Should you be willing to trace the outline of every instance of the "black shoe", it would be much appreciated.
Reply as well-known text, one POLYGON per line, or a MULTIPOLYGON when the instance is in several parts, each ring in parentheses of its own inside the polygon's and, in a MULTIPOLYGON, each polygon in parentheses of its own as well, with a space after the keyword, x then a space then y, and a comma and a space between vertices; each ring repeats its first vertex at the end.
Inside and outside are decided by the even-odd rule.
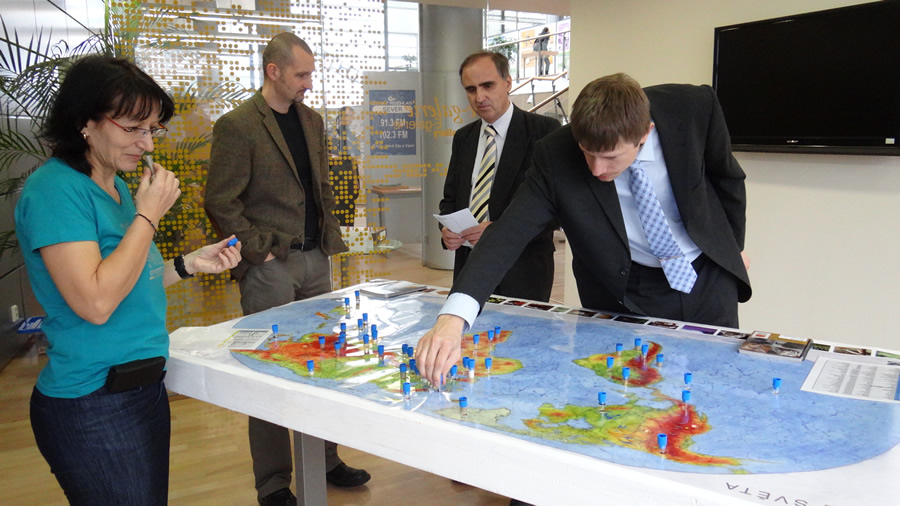
POLYGON ((345 488, 352 487, 356 487, 367 483, 371 477, 369 473, 364 470, 351 468, 344 463, 340 463, 337 467, 326 473, 327 482, 337 487, 345 488))
POLYGON ((266 496, 258 501, 261 506, 297 506, 297 500, 289 488, 283 488, 266 496))

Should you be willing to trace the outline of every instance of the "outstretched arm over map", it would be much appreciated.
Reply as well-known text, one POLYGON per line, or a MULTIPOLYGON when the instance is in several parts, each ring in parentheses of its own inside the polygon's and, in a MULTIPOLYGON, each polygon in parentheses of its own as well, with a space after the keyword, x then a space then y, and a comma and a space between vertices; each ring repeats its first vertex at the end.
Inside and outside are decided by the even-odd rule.
POLYGON ((554 192, 551 171, 532 167, 502 217, 486 229, 468 259, 464 268, 456 278, 450 295, 434 327, 426 333, 416 346, 416 359, 420 373, 434 385, 439 385, 442 378, 459 359, 462 333, 472 325, 481 308, 491 293, 530 241, 544 231, 555 219, 554 192))

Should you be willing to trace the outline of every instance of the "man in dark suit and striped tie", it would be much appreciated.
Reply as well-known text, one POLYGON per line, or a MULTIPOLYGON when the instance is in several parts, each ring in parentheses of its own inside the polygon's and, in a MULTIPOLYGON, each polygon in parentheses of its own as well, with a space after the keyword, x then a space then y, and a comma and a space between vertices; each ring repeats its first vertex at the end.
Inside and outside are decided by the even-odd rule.
MULTIPOLYGON (((558 120, 521 110, 509 102, 510 80, 508 58, 498 53, 484 51, 467 56, 460 68, 460 78, 471 107, 480 118, 458 130, 454 136, 451 156, 444 188, 444 197, 439 204, 440 214, 449 214, 468 207, 480 224, 458 234, 442 227, 442 239, 445 247, 455 252, 454 277, 461 271, 471 251, 467 243, 475 247, 485 229, 502 215, 530 165, 534 143, 560 126, 558 120)), ((553 230, 556 224, 551 224, 521 250, 517 260, 493 292, 499 295, 545 301, 549 300, 553 279, 553 230)))

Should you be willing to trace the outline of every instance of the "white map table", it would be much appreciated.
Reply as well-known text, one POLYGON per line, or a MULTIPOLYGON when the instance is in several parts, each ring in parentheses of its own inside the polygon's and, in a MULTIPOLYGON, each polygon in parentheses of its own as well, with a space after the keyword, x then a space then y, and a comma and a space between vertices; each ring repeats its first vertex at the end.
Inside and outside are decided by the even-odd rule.
POLYGON ((345 310, 337 294, 291 304, 221 325, 237 328, 265 328, 278 323, 280 335, 253 352, 183 351, 173 338, 167 386, 171 390, 309 434, 309 441, 298 441, 298 493, 309 504, 324 503, 324 480, 319 437, 476 486, 537 504, 773 504, 793 506, 884 504, 891 502, 890 484, 900 473, 900 405, 826 396, 799 390, 812 364, 775 362, 738 354, 736 339, 678 330, 505 305, 489 304, 473 330, 479 332, 501 326, 501 334, 489 343, 483 331, 477 349, 470 334, 464 341, 465 354, 478 358, 475 379, 460 378, 441 392, 431 392, 413 375, 414 394, 404 400, 399 381, 400 345, 414 345, 430 325, 444 297, 423 293, 386 302, 363 299, 360 309, 345 310), (364 311, 379 329, 379 343, 386 346, 384 361, 364 347, 354 327, 364 311), (683 372, 693 372, 691 405, 682 404, 683 372), (341 321, 349 324, 347 344, 336 353, 334 345, 341 321), (663 454, 656 444, 657 433, 669 434, 669 446, 663 454), (781 377, 784 383, 778 396, 770 390, 773 376, 781 377), (632 348, 635 337, 648 345, 647 357, 632 348), (607 406, 601 411, 596 402, 599 390, 607 393, 607 406), (469 409, 463 418, 457 399, 467 396, 469 409), (494 361, 490 375, 483 367, 487 356, 494 361), (632 371, 627 384, 621 376, 624 366, 632 371), (307 373, 306 361, 315 362, 314 375, 307 373), (624 350, 616 357, 615 343, 624 343, 624 350), (659 354, 666 356, 660 367, 654 359, 659 354), (607 356, 614 356, 614 365, 607 369, 607 356))

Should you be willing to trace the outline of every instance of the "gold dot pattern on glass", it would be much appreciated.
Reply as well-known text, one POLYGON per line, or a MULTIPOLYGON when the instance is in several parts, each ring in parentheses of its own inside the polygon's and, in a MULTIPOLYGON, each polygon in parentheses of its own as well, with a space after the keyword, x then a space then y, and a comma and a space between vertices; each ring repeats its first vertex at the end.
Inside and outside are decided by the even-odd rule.
MULTIPOLYGON (((385 71, 385 2, 378 0, 232 0, 227 8, 218 2, 179 0, 160 0, 152 2, 111 1, 111 20, 117 31, 117 55, 133 59, 173 96, 177 113, 168 124, 168 136, 155 141, 154 161, 175 172, 181 183, 182 195, 158 227, 157 244, 165 259, 193 250, 217 239, 202 206, 209 159, 212 127, 217 119, 250 97, 261 85, 261 54, 269 39, 280 32, 291 31, 307 41, 316 56, 317 69, 313 77, 313 89, 306 93, 305 103, 319 112, 325 120, 327 133, 338 131, 340 108, 351 105, 355 116, 348 126, 358 142, 364 142, 371 130, 369 113, 363 109, 367 73, 385 71)), ((366 149, 347 149, 347 133, 328 138, 329 159, 339 167, 331 173, 336 202, 335 216, 344 222, 360 226, 377 224, 379 211, 388 211, 388 199, 367 197, 365 189, 374 185, 395 183, 432 172, 446 172, 446 168, 423 164, 396 166, 383 156, 365 157, 366 149), (377 178, 367 176, 367 172, 383 174, 377 178)), ((228 275, 200 275, 169 287, 169 329, 192 325, 206 325, 241 316, 237 283, 228 275)), ((335 287, 388 275, 383 255, 367 253, 334 257, 332 277, 335 287)), ((124 176, 134 191, 138 177, 124 176)))

